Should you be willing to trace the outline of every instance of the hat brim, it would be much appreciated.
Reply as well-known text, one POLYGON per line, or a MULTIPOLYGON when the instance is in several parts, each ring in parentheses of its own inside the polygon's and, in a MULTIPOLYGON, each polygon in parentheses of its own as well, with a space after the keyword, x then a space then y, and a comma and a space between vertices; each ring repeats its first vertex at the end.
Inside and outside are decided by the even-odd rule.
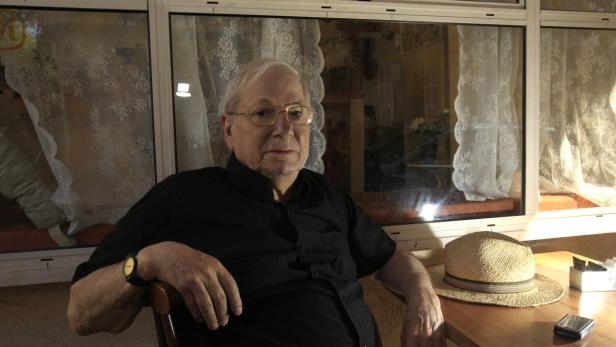
POLYGON ((435 291, 438 295, 467 302, 496 305, 510 307, 529 307, 547 304, 558 301, 564 294, 564 290, 559 283, 551 279, 535 273, 535 282, 536 288, 525 292, 506 294, 477 292, 458 288, 445 283, 443 279, 445 273, 443 264, 428 268, 435 291))

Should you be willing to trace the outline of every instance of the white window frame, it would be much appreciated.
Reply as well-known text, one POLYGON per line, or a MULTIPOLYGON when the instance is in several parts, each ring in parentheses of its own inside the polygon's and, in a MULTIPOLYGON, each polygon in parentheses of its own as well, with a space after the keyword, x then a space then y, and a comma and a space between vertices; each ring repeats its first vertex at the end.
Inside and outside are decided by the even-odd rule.
POLYGON ((70 9, 113 10, 124 10, 147 11, 147 0, 3 0, 1 4, 3 6, 28 7, 58 8, 70 10, 70 9))
MULTIPOLYGON (((70 281, 77 265, 85 261, 89 258, 95 247, 81 247, 79 248, 62 248, 50 250, 9 253, 0 253, 0 287, 48 283, 65 282, 70 281)), ((148 0, 98 0, 94 1, 86 0, 4 0, 0 7, 6 7, 78 10, 108 10, 148 12, 148 0)), ((162 165, 159 161, 161 145, 157 139, 157 130, 154 135, 157 179, 162 176, 162 165)), ((160 123, 157 119, 156 113, 154 113, 154 129, 160 129, 160 123)), ((153 93, 153 103, 158 99, 153 93)), ((154 91, 154 78, 151 85, 154 91)))
MULTIPOLYGON (((173 114, 173 95, 169 22, 170 14, 232 14, 295 17, 369 19, 416 22, 521 26, 525 28, 525 177, 525 215, 390 226, 383 227, 404 248, 411 250, 442 248, 449 241, 467 233, 483 230, 503 232, 522 240, 529 240, 616 232, 616 208, 596 208, 543 212, 538 212, 539 190, 539 98, 540 92, 539 69, 540 27, 596 28, 616 28, 616 13, 540 10, 540 0, 522 1, 518 4, 492 4, 483 2, 446 0, 420 1, 409 0, 403 3, 365 2, 338 0, 305 0, 301 1, 281 0, 220 0, 216 1, 198 0, 4 0, 3 6, 147 11, 149 16, 150 50, 155 151, 157 182, 176 172, 173 114)), ((76 265, 86 260, 94 248, 84 248, 0 254, 0 286, 67 281, 71 278, 76 265)))

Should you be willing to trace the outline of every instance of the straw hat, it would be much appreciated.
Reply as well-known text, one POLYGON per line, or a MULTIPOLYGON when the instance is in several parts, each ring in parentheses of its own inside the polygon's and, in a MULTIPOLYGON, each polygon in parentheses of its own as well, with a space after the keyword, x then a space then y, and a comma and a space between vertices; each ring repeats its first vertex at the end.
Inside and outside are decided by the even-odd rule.
POLYGON ((436 293, 442 296, 469 302, 489 304, 513 307, 525 307, 542 305, 557 301, 564 295, 564 290, 556 281, 535 273, 535 264, 530 247, 519 241, 508 236, 494 232, 478 232, 465 235, 445 245, 445 264, 431 267, 429 271, 436 293))

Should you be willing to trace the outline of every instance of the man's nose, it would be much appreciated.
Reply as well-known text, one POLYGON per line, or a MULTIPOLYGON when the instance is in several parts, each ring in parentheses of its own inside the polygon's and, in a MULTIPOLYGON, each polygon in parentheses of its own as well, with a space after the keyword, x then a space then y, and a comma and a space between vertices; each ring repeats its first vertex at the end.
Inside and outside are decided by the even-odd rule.
POLYGON ((293 129, 293 124, 290 120, 288 115, 286 111, 280 111, 280 112, 276 121, 275 125, 275 129, 276 131, 287 132, 291 132, 293 129))

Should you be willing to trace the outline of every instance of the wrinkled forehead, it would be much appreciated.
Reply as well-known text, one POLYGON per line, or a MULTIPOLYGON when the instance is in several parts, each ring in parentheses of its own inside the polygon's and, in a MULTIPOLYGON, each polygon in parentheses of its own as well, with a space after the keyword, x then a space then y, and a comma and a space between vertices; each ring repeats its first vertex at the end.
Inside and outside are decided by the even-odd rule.
POLYGON ((274 66, 253 79, 249 80, 240 87, 239 95, 240 99, 240 106, 253 106, 260 103, 268 103, 280 105, 291 103, 300 103, 305 104, 307 101, 303 82, 294 72, 283 66, 274 66))

